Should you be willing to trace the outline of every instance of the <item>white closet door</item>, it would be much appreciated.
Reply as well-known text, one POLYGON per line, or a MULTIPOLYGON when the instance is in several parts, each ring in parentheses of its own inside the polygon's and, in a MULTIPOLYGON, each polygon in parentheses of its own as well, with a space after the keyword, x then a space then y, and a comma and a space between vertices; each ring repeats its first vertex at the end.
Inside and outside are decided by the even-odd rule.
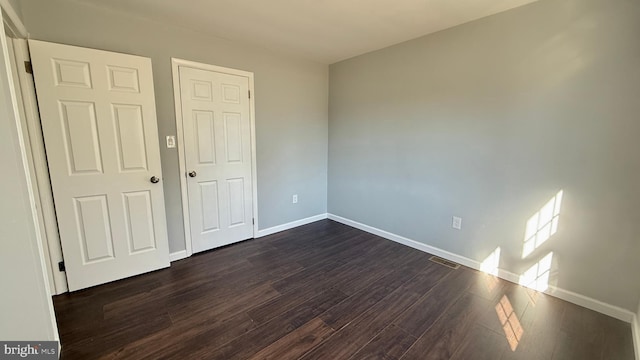
POLYGON ((180 66, 179 71, 186 169, 192 248, 194 253, 253 238, 253 206, 252 183, 251 134, 249 92, 249 78, 242 76, 180 66))
POLYGON ((150 59, 136 56, 30 40, 29 43, 51 180, 69 287, 71 291, 147 272, 169 266, 169 260, 165 213, 151 64, 150 59))

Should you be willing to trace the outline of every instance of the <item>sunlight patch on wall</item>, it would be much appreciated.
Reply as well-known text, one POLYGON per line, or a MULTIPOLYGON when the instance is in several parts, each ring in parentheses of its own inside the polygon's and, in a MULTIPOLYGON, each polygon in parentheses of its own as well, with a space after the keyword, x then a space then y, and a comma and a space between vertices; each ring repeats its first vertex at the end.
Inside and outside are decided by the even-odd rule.
POLYGON ((520 276, 519 283, 524 286, 543 292, 548 289, 549 285, 549 281, 553 257, 553 252, 552 251, 526 271, 523 275, 520 276))
POLYGON ((526 226, 522 257, 523 259, 530 255, 535 250, 557 232, 561 207, 563 192, 563 190, 561 190, 553 197, 537 212, 528 220, 526 226))
POLYGON ((501 251, 501 247, 497 247, 485 260, 481 263, 480 270, 489 274, 496 275, 497 277, 499 267, 501 251))

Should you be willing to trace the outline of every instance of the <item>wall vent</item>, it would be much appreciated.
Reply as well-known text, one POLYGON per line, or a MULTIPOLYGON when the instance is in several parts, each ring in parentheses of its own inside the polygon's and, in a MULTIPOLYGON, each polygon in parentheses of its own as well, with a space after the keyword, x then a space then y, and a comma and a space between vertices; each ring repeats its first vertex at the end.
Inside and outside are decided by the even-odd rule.
POLYGON ((460 264, 444 259, 440 257, 434 256, 428 259, 433 262, 447 267, 453 269, 458 269, 460 266, 460 264))

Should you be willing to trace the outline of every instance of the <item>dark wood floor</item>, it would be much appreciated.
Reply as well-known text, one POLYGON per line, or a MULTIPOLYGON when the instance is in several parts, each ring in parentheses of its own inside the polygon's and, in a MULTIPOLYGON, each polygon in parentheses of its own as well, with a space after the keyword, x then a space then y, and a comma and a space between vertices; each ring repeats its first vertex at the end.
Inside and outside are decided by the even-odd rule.
POLYGON ((453 270, 429 261, 429 255, 334 222, 325 220, 263 238, 200 254, 172 264, 171 268, 54 298, 63 351, 63 359, 283 359, 491 359, 604 359, 634 359, 630 325, 600 314, 463 267, 453 270))

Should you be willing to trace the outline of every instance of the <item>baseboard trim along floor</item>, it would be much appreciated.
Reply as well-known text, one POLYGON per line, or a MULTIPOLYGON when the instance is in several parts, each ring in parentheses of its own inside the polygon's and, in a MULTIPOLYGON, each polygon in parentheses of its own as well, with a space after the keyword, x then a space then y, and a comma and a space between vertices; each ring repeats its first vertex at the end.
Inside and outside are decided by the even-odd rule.
MULTIPOLYGON (((471 268, 476 270, 480 270, 481 262, 456 254, 386 231, 336 215, 329 213, 327 218, 358 229, 377 235, 384 238, 449 260, 471 268)), ((630 311, 574 292, 550 285, 545 293, 549 295, 598 312, 629 323, 633 321, 635 314, 630 311)), ((503 269, 499 269, 497 276, 510 282, 519 283, 519 277, 516 273, 509 272, 503 269)))

